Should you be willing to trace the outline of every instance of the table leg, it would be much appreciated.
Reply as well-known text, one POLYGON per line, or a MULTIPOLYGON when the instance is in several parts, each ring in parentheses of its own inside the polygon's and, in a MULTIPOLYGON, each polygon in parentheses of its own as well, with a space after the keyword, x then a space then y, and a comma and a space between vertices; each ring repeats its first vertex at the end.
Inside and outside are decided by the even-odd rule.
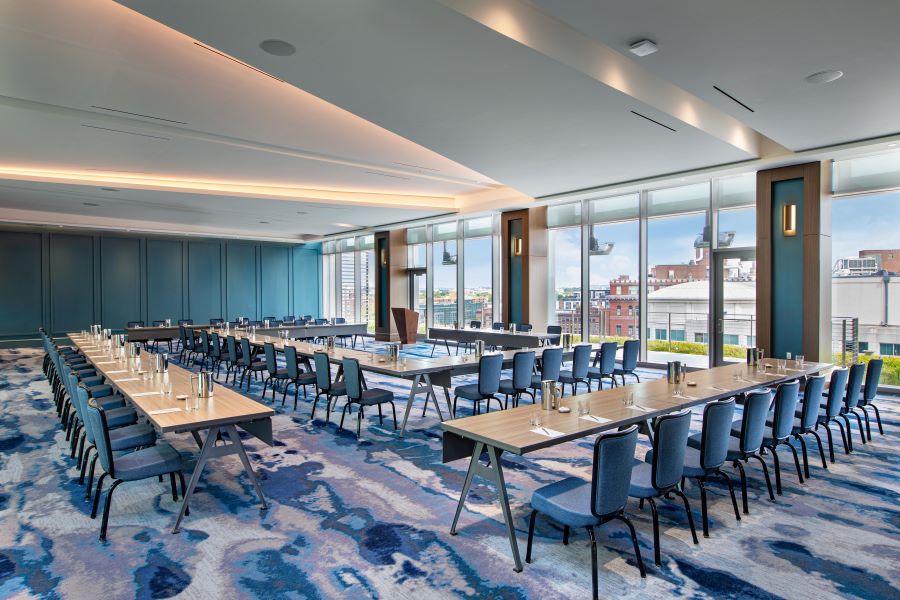
POLYGON ((430 378, 428 374, 423 374, 423 378, 427 391, 425 400, 426 405, 430 397, 434 405, 439 417, 439 419, 442 423, 444 420, 443 415, 436 397, 436 394, 432 385, 430 378))
POLYGON ((237 453, 258 495, 263 510, 267 510, 268 508, 262 489, 255 472, 246 454, 235 425, 232 424, 224 427, 224 432, 231 440, 234 452, 237 453))
POLYGON ((421 375, 416 374, 414 377, 409 393, 399 434, 399 437, 404 437, 407 423, 415 397, 418 391, 421 375))
POLYGON ((522 571, 523 567, 519 551, 501 464, 500 457, 502 450, 492 446, 486 446, 483 442, 479 442, 475 445, 463 488, 460 497, 450 531, 450 535, 457 535, 456 526, 472 482, 473 476, 478 474, 494 483, 497 488, 502 511, 512 554, 515 565, 514 569, 517 573, 522 571), (479 461, 481 454, 486 448, 489 461, 487 465, 483 465, 479 461))
POLYGON ((211 427, 207 432, 206 438, 204 441, 194 469, 191 476, 187 489, 185 492, 180 510, 173 529, 173 533, 180 533, 180 524, 188 507, 196 485, 200 478, 206 462, 215 446, 215 442, 219 428, 217 427, 211 427))

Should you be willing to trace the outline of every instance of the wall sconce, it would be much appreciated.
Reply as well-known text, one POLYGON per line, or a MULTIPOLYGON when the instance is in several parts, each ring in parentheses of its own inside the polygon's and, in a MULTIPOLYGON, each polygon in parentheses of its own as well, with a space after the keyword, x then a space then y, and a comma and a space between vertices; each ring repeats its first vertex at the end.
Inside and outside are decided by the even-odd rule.
POLYGON ((796 219, 796 204, 785 204, 782 209, 783 225, 783 235, 786 237, 791 237, 796 236, 797 232, 796 219))
POLYGON ((387 249, 383 248, 380 251, 380 261, 382 266, 387 266, 388 264, 388 256, 387 249))
POLYGON ((523 239, 518 237, 513 237, 511 240, 511 254, 514 256, 521 256, 523 251, 523 239))

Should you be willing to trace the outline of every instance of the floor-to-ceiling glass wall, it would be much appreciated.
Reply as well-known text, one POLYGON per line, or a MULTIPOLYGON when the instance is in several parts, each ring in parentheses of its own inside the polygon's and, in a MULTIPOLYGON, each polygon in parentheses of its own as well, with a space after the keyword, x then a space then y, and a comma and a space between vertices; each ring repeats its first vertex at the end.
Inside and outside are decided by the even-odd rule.
POLYGON ((647 306, 647 359, 653 362, 677 360, 692 366, 708 367, 710 290, 709 286, 711 237, 709 213, 710 201, 710 181, 700 183, 650 191, 647 195, 647 278, 646 282, 647 306))
POLYGON ((464 290, 464 321, 467 325, 474 321, 479 321, 482 327, 490 327, 493 321, 493 248, 494 218, 490 216, 463 221, 463 256, 464 268, 463 272, 464 290))
POLYGON ((548 324, 561 326, 563 333, 572 333, 574 341, 580 341, 582 332, 582 255, 581 202, 548 207, 547 220, 550 228, 548 242, 548 324))
POLYGON ((418 333, 425 334, 427 330, 428 317, 427 274, 427 227, 423 226, 407 229, 408 268, 410 269, 409 283, 410 289, 410 308, 418 313, 418 333))
POLYGON ((639 263, 640 259, 639 228, 640 196, 635 194, 593 200, 589 204, 590 237, 588 247, 589 277, 589 318, 588 322, 590 341, 595 342, 611 339, 621 341, 640 337, 639 316, 639 263))
POLYGON ((359 274, 360 322, 367 323, 367 331, 374 334, 375 328, 375 275, 376 267, 373 235, 359 237, 359 274))
POLYGON ((457 221, 432 225, 433 255, 432 275, 433 279, 433 314, 432 318, 434 326, 450 326, 458 322, 457 285, 457 269, 458 259, 457 246, 458 242, 457 221))
POLYGON ((340 284, 340 298, 339 315, 349 322, 355 322, 357 318, 356 311, 357 290, 356 285, 356 275, 355 238, 346 238, 338 241, 339 263, 340 274, 338 280, 340 284))
POLYGON ((836 194, 832 203, 832 349, 835 362, 847 364, 856 359, 867 361, 873 357, 883 358, 882 385, 900 386, 900 232, 900 152, 891 151, 837 162, 833 171, 833 186, 836 194))

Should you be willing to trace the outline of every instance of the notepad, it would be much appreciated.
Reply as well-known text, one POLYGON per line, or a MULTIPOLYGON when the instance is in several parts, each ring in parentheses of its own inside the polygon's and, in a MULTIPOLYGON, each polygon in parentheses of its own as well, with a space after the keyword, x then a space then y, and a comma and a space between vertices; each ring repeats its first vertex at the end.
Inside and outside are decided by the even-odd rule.
POLYGON ((732 390, 728 390, 728 389, 716 386, 709 386, 709 389, 711 389, 724 392, 729 392, 732 390))
POLYGON ((115 380, 113 381, 116 383, 128 382, 133 381, 138 381, 141 379, 139 378, 136 377, 132 378, 126 378, 115 380))
POLYGON ((559 437, 565 434, 555 430, 543 427, 538 428, 534 428, 530 430, 533 433, 544 436, 552 438, 559 437))
POLYGON ((592 415, 584 415, 579 417, 579 419, 583 419, 595 423, 602 424, 610 422, 612 420, 592 415))
POLYGON ((129 371, 125 370, 113 370, 109 371, 106 371, 107 376, 108 375, 115 374, 127 373, 129 371))
POLYGON ((640 406, 635 404, 635 405, 625 407, 632 410, 636 410, 642 412, 649 412, 650 409, 640 406))
POLYGON ((161 393, 157 391, 153 391, 149 392, 142 392, 138 393, 130 394, 131 397, 138 397, 154 395, 160 395, 161 393))
POLYGON ((155 415, 172 413, 177 412, 181 412, 183 409, 176 407, 173 408, 159 409, 147 412, 150 415, 155 415))
POLYGON ((115 364, 118 362, 116 361, 99 361, 94 363, 94 364, 98 365, 115 364))

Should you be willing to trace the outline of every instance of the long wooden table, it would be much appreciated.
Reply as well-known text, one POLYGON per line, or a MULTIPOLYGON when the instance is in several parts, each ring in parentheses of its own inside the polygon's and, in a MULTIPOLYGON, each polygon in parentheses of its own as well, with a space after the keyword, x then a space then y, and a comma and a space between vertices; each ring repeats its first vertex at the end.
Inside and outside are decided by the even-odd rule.
POLYGON ((560 334, 551 334, 544 332, 514 332, 484 328, 459 328, 431 327, 428 331, 428 338, 436 341, 440 340, 444 341, 448 354, 450 354, 449 341, 457 342, 457 353, 459 343, 472 343, 477 340, 483 340, 486 345, 510 349, 533 348, 538 348, 542 341, 560 337, 560 334))
POLYGON ((650 421, 654 417, 722 398, 726 398, 821 371, 832 365, 806 362, 802 367, 794 361, 788 361, 786 373, 775 373, 775 360, 767 359, 762 363, 769 367, 767 373, 741 363, 687 373, 687 382, 695 382, 696 386, 682 385, 683 398, 674 397, 674 387, 665 378, 563 398, 563 404, 571 408, 572 412, 542 411, 542 428, 562 434, 553 437, 532 431, 531 420, 532 411, 542 409, 526 406, 443 422, 443 463, 469 457, 470 463, 450 530, 451 535, 456 535, 456 527, 474 475, 480 475, 496 485, 516 571, 521 571, 522 567, 500 457, 503 452, 521 455, 613 429, 650 421), (578 417, 577 404, 582 397, 590 403, 590 415, 606 420, 601 423, 578 417), (634 406, 626 406, 624 402, 626 392, 632 394, 634 406), (488 464, 480 463, 481 455, 487 452, 488 464), (735 374, 742 378, 735 381, 735 374))
MULTIPOLYGON (((168 376, 172 386, 171 395, 161 394, 161 376, 141 380, 138 372, 130 369, 126 362, 112 358, 107 351, 97 346, 86 336, 69 334, 73 343, 85 356, 98 373, 150 422, 161 433, 190 433, 201 449, 172 532, 177 533, 196 486, 209 459, 234 454, 238 455, 258 495, 263 509, 268 508, 262 489, 240 439, 237 429, 239 427, 269 445, 273 445, 272 417, 276 412, 272 409, 222 385, 213 387, 213 396, 195 411, 185 411, 185 401, 177 400, 175 396, 192 394, 189 370, 170 364, 168 368, 168 376), (206 432, 205 439, 200 436, 202 431, 206 432), (217 445, 218 439, 226 443, 217 445)), ((149 371, 149 354, 141 353, 141 369, 149 371)))

